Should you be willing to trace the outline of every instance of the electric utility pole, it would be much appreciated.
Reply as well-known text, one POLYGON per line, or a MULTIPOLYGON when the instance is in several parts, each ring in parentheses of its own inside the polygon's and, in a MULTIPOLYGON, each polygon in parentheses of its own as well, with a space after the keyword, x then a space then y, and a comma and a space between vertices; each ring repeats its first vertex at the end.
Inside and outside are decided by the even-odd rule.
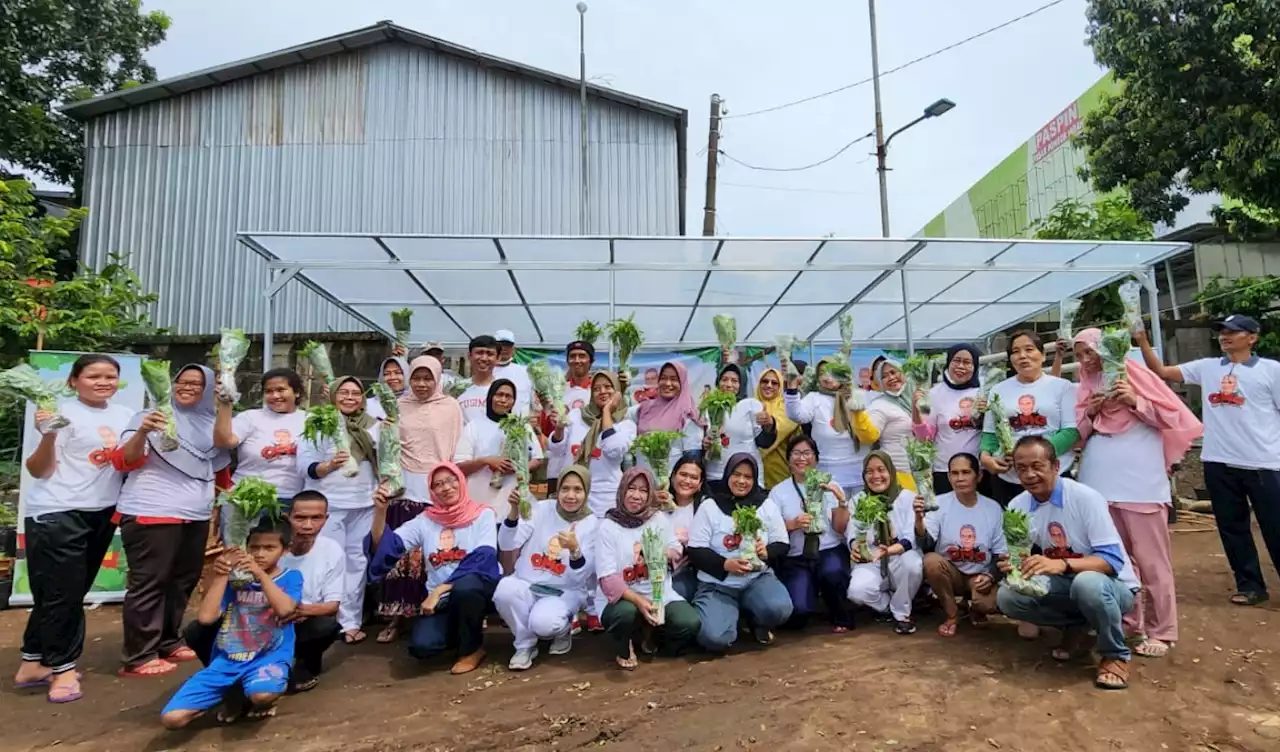
POLYGON ((714 236, 716 232, 716 188, 722 101, 718 94, 712 94, 710 102, 710 111, 709 132, 707 148, 707 163, 703 228, 702 236, 714 236))

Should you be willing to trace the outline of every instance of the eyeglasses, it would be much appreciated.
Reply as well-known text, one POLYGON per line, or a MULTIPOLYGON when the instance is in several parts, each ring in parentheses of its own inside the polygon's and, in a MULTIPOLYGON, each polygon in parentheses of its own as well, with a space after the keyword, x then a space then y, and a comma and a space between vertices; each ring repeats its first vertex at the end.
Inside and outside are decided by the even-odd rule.
POLYGON ((807 450, 796 450, 790 455, 794 459, 813 459, 815 456, 814 452, 807 450))
POLYGON ((440 490, 446 488, 459 486, 459 482, 455 475, 448 475, 431 482, 431 490, 440 490))

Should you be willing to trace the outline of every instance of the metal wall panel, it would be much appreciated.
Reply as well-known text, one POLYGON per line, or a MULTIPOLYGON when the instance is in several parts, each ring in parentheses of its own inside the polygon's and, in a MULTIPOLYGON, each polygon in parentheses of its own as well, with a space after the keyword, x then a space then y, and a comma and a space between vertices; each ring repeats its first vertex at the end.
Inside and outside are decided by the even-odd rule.
MULTIPOLYGON (((388 43, 102 116, 87 123, 85 202, 90 211, 82 236, 81 259, 99 269, 112 253, 126 253, 148 289, 160 293, 154 320, 178 334, 210 333, 225 325, 260 331, 266 308, 262 292, 269 278, 264 263, 233 239, 238 230, 333 232, 522 234, 579 234, 578 98, 574 92, 414 46, 388 43)), ((598 99, 589 101, 589 234, 674 235, 679 234, 678 120, 598 99)), ((293 281, 277 297, 276 332, 360 330, 363 326, 293 281)))

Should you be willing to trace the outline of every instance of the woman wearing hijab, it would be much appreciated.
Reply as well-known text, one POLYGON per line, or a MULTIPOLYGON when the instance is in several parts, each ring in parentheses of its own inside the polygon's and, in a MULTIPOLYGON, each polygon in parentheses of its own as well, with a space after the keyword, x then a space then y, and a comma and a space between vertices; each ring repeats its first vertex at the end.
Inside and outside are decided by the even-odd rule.
POLYGON ((837 507, 845 505, 846 499, 842 489, 833 481, 826 486, 822 506, 823 530, 818 533, 806 532, 813 518, 806 510, 804 489, 805 473, 817 465, 819 457, 816 442, 800 433, 786 448, 792 477, 771 489, 770 498, 780 509, 790 540, 790 548, 780 570, 780 576, 789 593, 793 606, 792 626, 802 627, 812 615, 818 612, 817 602, 819 595, 830 612, 833 630, 837 635, 847 632, 854 627, 853 615, 846 598, 850 575, 850 560, 844 538, 835 530, 832 514, 837 507))
POLYGON ((596 597, 596 609, 601 613, 604 627, 614 641, 616 664, 624 670, 634 670, 637 665, 635 642, 639 637, 641 651, 651 655, 661 646, 674 655, 693 641, 699 630, 698 614, 674 588, 664 588, 660 617, 641 543, 646 531, 653 531, 666 542, 667 564, 680 559, 683 551, 667 516, 657 511, 655 481, 649 469, 634 467, 625 472, 618 487, 615 507, 607 512, 596 531, 595 570, 599 585, 596 597))
POLYGON ((901 488, 892 458, 883 451, 872 451, 864 464, 864 494, 881 496, 888 508, 887 521, 882 525, 864 526, 849 520, 845 529, 853 567, 847 595, 854 604, 867 606, 881 615, 889 614, 895 623, 895 633, 902 635, 912 635, 917 629, 911 618, 912 603, 923 580, 923 561, 921 553, 914 547, 915 493, 901 488), (864 543, 868 551, 861 550, 864 543))
POLYGON ((825 373, 826 366, 835 360, 829 357, 818 362, 818 389, 803 396, 799 393, 799 379, 795 380, 784 392, 784 402, 787 417, 796 423, 810 426, 810 432, 820 451, 820 469, 832 476, 849 497, 862 486, 862 465, 865 449, 856 434, 855 423, 865 423, 868 419, 863 405, 870 395, 857 388, 841 389, 835 380, 825 373))
POLYGON ((898 361, 883 356, 878 358, 874 370, 874 381, 880 389, 868 403, 865 412, 865 419, 855 419, 854 430, 859 441, 865 445, 873 445, 890 456, 897 466, 904 469, 898 473, 898 483, 907 490, 915 491, 915 482, 908 471, 910 466, 906 453, 904 442, 912 433, 912 395, 906 393, 906 380, 898 361))
MULTIPOLYGON (((696 456, 684 455, 671 472, 668 490, 659 489, 657 493, 660 506, 664 508, 671 502, 675 507, 664 511, 674 529, 676 537, 683 549, 688 547, 689 535, 697 508, 703 500, 704 476, 702 465, 696 456)), ((681 558, 673 563, 672 584, 685 600, 691 600, 696 592, 697 584, 696 572, 689 566, 687 554, 682 554, 681 558)))
MULTIPOLYGON (((467 476, 469 493, 472 498, 493 508, 500 517, 507 517, 510 494, 517 484, 513 463, 504 454, 505 435, 500 423, 515 407, 519 398, 515 384, 509 379, 495 379, 489 386, 486 399, 484 416, 475 418, 465 425, 453 459, 467 476), (498 487, 494 487, 495 473, 500 475, 498 487)), ((531 427, 526 424, 524 428, 529 459, 528 467, 530 474, 540 465, 543 458, 542 448, 531 427)))
POLYGON ((518 671, 529 669, 538 654, 538 640, 551 640, 549 651, 552 656, 568 654, 572 646, 572 622, 594 588, 594 549, 598 522, 587 505, 591 472, 579 465, 569 465, 559 475, 556 498, 536 502, 530 520, 521 520, 514 502, 498 533, 500 550, 519 554, 513 573, 500 581, 493 597, 496 609, 512 632, 515 652, 509 663, 509 670, 518 671))
POLYGON ((778 369, 768 368, 761 374, 756 387, 755 396, 768 414, 774 429, 772 443, 759 449, 764 469, 765 488, 770 489, 787 479, 790 473, 787 457, 787 449, 793 436, 803 433, 801 427, 788 417, 783 396, 783 377, 778 369))
POLYGON ((741 453, 751 455, 759 466, 761 462, 760 447, 771 445, 776 434, 773 417, 765 410, 761 402, 753 398, 742 399, 742 371, 737 365, 730 363, 723 368, 717 380, 717 387, 720 392, 733 395, 737 401, 733 409, 725 419, 718 437, 704 435, 702 446, 706 462, 706 479, 711 482, 722 481, 725 468, 725 458, 741 453), (719 441, 721 449, 717 457, 712 459, 709 450, 713 441, 719 441))
POLYGON ((773 631, 790 619, 793 610, 791 599, 772 567, 780 565, 790 545, 779 508, 758 484, 759 470, 755 459, 750 454, 740 453, 728 458, 725 482, 713 492, 712 503, 704 503, 698 508, 690 534, 688 553, 691 565, 697 570, 699 583, 693 603, 702 621, 698 639, 702 646, 712 652, 723 653, 737 640, 740 615, 744 612, 752 624, 757 641, 764 646, 773 643, 773 631), (744 540, 736 528, 733 513, 742 507, 754 510, 762 525, 754 541, 744 540), (758 562, 747 551, 753 551, 758 562))
POLYGON ((622 471, 621 466, 636 435, 636 424, 627 417, 627 409, 623 403, 623 394, 615 374, 599 370, 590 378, 590 396, 581 407, 570 412, 565 425, 556 427, 549 437, 547 452, 551 460, 566 464, 575 464, 589 468, 592 480, 587 504, 592 514, 601 519, 616 503, 616 490, 622 471))
MULTIPOLYGON (((393 355, 384 360, 380 367, 378 381, 384 385, 398 398, 404 395, 407 390, 406 375, 409 369, 407 361, 402 357, 393 355)), ((374 400, 366 405, 366 411, 368 415, 376 420, 383 421, 386 417, 385 412, 378 401, 374 400)))
POLYGON ((942 381, 931 388, 927 394, 932 408, 928 415, 921 413, 917 405, 924 396, 923 389, 912 395, 912 431, 917 438, 935 443, 937 455, 933 465, 933 486, 937 495, 952 491, 948 470, 948 460, 960 454, 977 455, 981 436, 981 420, 987 404, 981 397, 978 369, 979 357, 977 350, 972 345, 960 344, 947 349, 942 381))
POLYGON ((436 464, 429 473, 431 503, 420 515, 392 530, 388 530, 386 497, 378 494, 370 536, 374 554, 370 559, 370 580, 376 580, 390 573, 410 551, 421 550, 426 576, 424 589, 418 594, 422 614, 412 624, 409 653, 424 661, 455 647, 457 658, 450 673, 467 674, 480 666, 486 656, 482 645, 484 617, 500 577, 497 555, 497 520, 492 509, 468 497, 465 474, 455 465, 447 461, 436 464))
POLYGON ((233 484, 246 477, 256 477, 275 485, 278 496, 286 510, 293 496, 302 489, 303 475, 296 463, 297 443, 301 437, 306 415, 297 408, 303 392, 302 380, 294 370, 281 368, 268 371, 262 376, 263 408, 249 409, 233 416, 232 404, 219 396, 213 431, 214 443, 217 448, 237 450, 237 463, 232 478, 233 484))
POLYGON ((305 440, 299 445, 298 462, 306 474, 304 489, 320 492, 328 501, 328 518, 321 531, 322 535, 338 544, 344 552, 345 568, 338 618, 347 645, 364 641, 363 622, 363 607, 366 584, 367 555, 363 544, 372 524, 374 491, 378 485, 377 454, 379 423, 369 415, 362 382, 352 376, 336 378, 329 390, 330 400, 342 416, 350 443, 349 451, 336 452, 330 439, 305 440), (347 477, 342 470, 349 457, 357 463, 358 473, 353 477, 347 477))
MULTIPOLYGON (((431 497, 428 485, 428 475, 436 465, 452 460, 463 429, 462 411, 456 400, 444 393, 441 378, 443 368, 439 360, 430 356, 420 356, 412 362, 408 389, 399 401, 400 413, 398 431, 402 446, 401 462, 405 493, 387 503, 386 523, 394 528, 413 520, 423 513, 431 497)), ((398 636, 401 619, 416 616, 420 611, 425 578, 423 551, 412 549, 388 571, 382 583, 378 613, 392 621, 377 637, 378 642, 392 643, 398 636)), ((375 505, 382 494, 380 489, 375 495, 375 505)))
POLYGON ((215 493, 213 477, 230 463, 229 452, 214 446, 215 388, 213 372, 202 365, 186 365, 178 372, 172 388, 173 418, 177 426, 178 448, 165 451, 162 431, 168 421, 158 412, 136 414, 121 435, 122 444, 112 458, 118 470, 128 473, 115 509, 126 554, 129 562, 127 588, 122 617, 124 635, 122 676, 143 677, 164 675, 196 657, 191 648, 183 644, 180 628, 190 595, 200 579, 215 493))
MULTIPOLYGON (((638 436, 653 431, 669 431, 683 434, 683 439, 672 443, 668 464, 673 466, 685 452, 701 452, 704 432, 696 403, 690 390, 688 372, 684 365, 677 361, 671 361, 663 364, 660 370, 656 396, 630 408, 626 416, 635 422, 638 436)), ((647 467, 647 461, 642 457, 637 457, 637 463, 647 467)))
POLYGON ((1149 659, 1163 657, 1178 639, 1177 612, 1168 525, 1168 508, 1172 501, 1168 476, 1171 466, 1181 460, 1193 441, 1203 433, 1202 423, 1157 375, 1133 359, 1126 359, 1124 375, 1109 392, 1104 388, 1099 350, 1103 332, 1093 327, 1080 332, 1074 340, 1075 357, 1081 368, 1076 400, 1076 423, 1084 442, 1078 480, 1106 497, 1112 519, 1142 583, 1145 596, 1136 598, 1135 607, 1123 617, 1127 636, 1139 641, 1132 651, 1149 659))

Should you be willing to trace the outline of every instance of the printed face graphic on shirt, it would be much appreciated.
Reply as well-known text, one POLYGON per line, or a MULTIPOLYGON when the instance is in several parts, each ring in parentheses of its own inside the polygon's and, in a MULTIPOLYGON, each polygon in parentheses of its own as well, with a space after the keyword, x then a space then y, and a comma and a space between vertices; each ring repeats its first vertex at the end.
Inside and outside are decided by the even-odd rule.
POLYGON ((860 388, 867 391, 871 390, 871 383, 872 381, 870 368, 861 368, 858 373, 859 385, 860 388))
POLYGON ((633 543, 633 565, 624 568, 623 573, 624 581, 629 583, 639 581, 648 577, 648 570, 643 557, 643 545, 639 542, 633 543))
POLYGON ((1221 378, 1219 391, 1209 395, 1209 401, 1211 405, 1220 406, 1232 406, 1239 407, 1244 405, 1246 401, 1244 395, 1239 393, 1239 386, 1238 379, 1233 372, 1229 372, 1221 378))
POLYGON ((101 426, 96 430, 102 441, 102 448, 91 452, 88 459, 92 465, 99 468, 107 466, 111 464, 110 454, 112 450, 116 448, 118 444, 118 438, 115 432, 109 426, 101 426))
POLYGON ((975 528, 971 525, 963 525, 960 530, 960 534, 961 548, 967 551, 972 550, 976 547, 976 539, 977 537, 975 528))
POLYGON ((273 461, 282 457, 296 455, 296 445, 293 439, 291 432, 285 429, 278 429, 273 432, 273 438, 274 444, 263 448, 260 454, 264 460, 273 461))
POLYGON ((1071 548, 1068 536, 1063 525, 1055 521, 1048 524, 1047 531, 1052 545, 1043 551, 1046 557, 1058 559, 1080 558, 1080 554, 1075 553, 1071 548))
POLYGON ((449 529, 441 530, 438 539, 438 549, 442 551, 448 551, 456 548, 456 536, 453 530, 449 529))
POLYGON ((959 414, 948 421, 949 427, 954 431, 979 428, 979 424, 973 413, 976 403, 974 399, 967 397, 960 400, 958 404, 959 414))
POLYGON ((977 534, 976 529, 973 525, 967 524, 961 527, 959 531, 959 546, 949 546, 946 552, 947 558, 954 562, 968 562, 985 563, 988 555, 980 549, 977 544, 977 534))
POLYGON ((431 554, 428 559, 433 567, 437 567, 447 563, 461 561, 466 556, 466 551, 457 547, 456 534, 453 529, 445 529, 440 532, 437 542, 437 551, 431 554))
POLYGON ((1036 401, 1034 395, 1024 394, 1017 399, 1017 413, 1009 419, 1010 425, 1015 431, 1033 428, 1043 428, 1047 426, 1047 419, 1036 410, 1036 401))
POLYGON ((568 567, 560 559, 564 549, 557 535, 552 536, 545 547, 545 552, 534 553, 530 558, 530 563, 535 569, 545 571, 557 576, 563 575, 568 567))

